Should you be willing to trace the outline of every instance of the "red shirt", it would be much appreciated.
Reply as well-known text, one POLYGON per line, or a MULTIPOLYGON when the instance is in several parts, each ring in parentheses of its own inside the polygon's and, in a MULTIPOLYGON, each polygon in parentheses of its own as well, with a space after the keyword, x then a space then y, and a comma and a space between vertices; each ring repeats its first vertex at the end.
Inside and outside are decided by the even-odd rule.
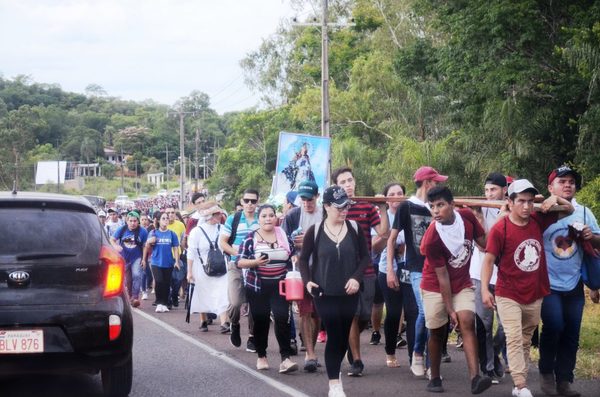
POLYGON ((465 288, 472 286, 469 270, 470 260, 473 250, 473 240, 485 235, 485 232, 471 211, 467 209, 458 209, 457 211, 461 217, 464 223, 464 248, 458 256, 452 255, 443 242, 435 227, 435 221, 430 224, 421 242, 421 250, 425 256, 425 260, 422 275, 421 288, 427 291, 440 293, 439 281, 435 269, 441 267, 446 267, 450 279, 451 293, 456 294, 465 288))
POLYGON ((530 304, 550 293, 549 281, 543 244, 543 231, 557 221, 558 217, 556 213, 545 214, 533 212, 527 225, 521 226, 514 224, 507 216, 496 223, 489 232, 486 251, 500 257, 498 268, 498 277, 495 289, 495 294, 502 297, 509 298, 520 304, 530 304))
MULTIPOLYGON (((362 231, 366 241, 369 254, 372 252, 371 228, 373 228, 380 224, 381 220, 378 208, 367 202, 358 202, 349 208, 346 219, 356 221, 362 231)), ((370 266, 365 267, 364 275, 371 275, 375 274, 375 270, 371 262, 370 266)))

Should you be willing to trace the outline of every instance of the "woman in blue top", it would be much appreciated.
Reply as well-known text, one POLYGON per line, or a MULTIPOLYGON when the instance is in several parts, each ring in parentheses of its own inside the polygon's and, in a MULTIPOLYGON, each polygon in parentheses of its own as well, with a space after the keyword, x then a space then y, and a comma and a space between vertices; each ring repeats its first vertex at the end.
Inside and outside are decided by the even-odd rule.
POLYGON ((179 261, 179 249, 173 249, 180 246, 177 235, 173 232, 167 229, 169 222, 168 214, 162 212, 159 217, 159 228, 150 232, 146 247, 152 246, 152 253, 150 262, 155 281, 156 303, 156 312, 160 313, 169 311, 167 305, 172 273, 174 267, 180 270, 179 261))

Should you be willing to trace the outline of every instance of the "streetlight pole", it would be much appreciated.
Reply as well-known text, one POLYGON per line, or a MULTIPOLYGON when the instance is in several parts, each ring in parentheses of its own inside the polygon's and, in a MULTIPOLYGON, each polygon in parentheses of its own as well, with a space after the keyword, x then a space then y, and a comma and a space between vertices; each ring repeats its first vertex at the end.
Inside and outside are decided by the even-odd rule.
POLYGON ((185 194, 185 155, 184 124, 184 120, 187 115, 195 115, 196 112, 187 112, 180 110, 178 111, 168 112, 167 115, 179 115, 179 124, 180 146, 180 210, 183 210, 184 206, 185 194))
POLYGON ((328 0, 323 0, 322 7, 322 24, 321 28, 322 32, 322 100, 321 112, 322 114, 321 127, 321 134, 325 137, 329 137, 329 125, 330 121, 329 108, 329 97, 328 82, 329 78, 328 63, 328 0))

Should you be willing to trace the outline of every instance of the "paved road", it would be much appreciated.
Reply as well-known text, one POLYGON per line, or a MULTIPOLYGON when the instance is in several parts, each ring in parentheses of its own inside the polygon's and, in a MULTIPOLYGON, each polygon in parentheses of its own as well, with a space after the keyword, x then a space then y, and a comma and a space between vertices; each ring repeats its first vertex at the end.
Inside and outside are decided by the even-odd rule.
MULTIPOLYGON (((230 345, 228 336, 219 334, 217 325, 209 326, 209 333, 198 332, 199 319, 196 315, 190 324, 185 323, 183 309, 174 310, 168 313, 155 314, 148 300, 143 302, 143 308, 134 310, 135 330, 134 357, 134 379, 132 397, 245 396, 252 397, 261 396, 327 396, 327 379, 324 367, 312 375, 301 371, 281 376, 276 370, 279 363, 278 349, 272 330, 268 352, 271 371, 255 371, 256 355, 230 345)), ((425 389, 426 380, 413 377, 409 370, 406 349, 397 351, 402 367, 394 369, 386 368, 383 346, 372 346, 367 343, 370 334, 366 332, 362 334, 365 375, 361 378, 343 377, 344 387, 349 396, 391 396, 399 394, 412 397, 431 396, 425 389)), ((0 396, 21 397, 25 396, 98 397, 102 395, 99 376, 75 375, 71 376, 52 376, 16 377, 0 380, 0 396)), ((445 397, 461 397, 469 394, 469 382, 463 353, 451 345, 449 349, 453 362, 442 366, 442 373, 444 377, 445 397)), ((500 385, 495 385, 482 395, 489 397, 510 397, 511 387, 510 377, 505 377, 500 385)), ((586 397, 600 397, 600 380, 576 382, 576 387, 586 397)), ((535 396, 542 396, 537 385, 537 370, 532 366, 530 383, 535 396)), ((324 344, 317 344, 317 353, 323 362, 324 344)), ((302 365, 303 356, 299 356, 294 359, 302 365)), ((245 328, 241 327, 245 343, 245 328)))

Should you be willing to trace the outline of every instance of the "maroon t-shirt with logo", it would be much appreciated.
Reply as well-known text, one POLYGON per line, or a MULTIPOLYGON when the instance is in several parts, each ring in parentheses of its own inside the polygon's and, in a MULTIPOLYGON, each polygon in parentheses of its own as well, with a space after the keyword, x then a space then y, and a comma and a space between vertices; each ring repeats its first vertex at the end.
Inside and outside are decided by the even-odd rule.
POLYGON ((463 249, 457 256, 452 255, 445 245, 435 227, 435 221, 430 224, 421 242, 421 250, 425 256, 421 285, 421 289, 432 292, 441 293, 438 279, 435 269, 439 267, 446 267, 448 272, 451 288, 451 293, 456 294, 465 288, 471 287, 472 285, 469 272, 470 260, 473 250, 473 240, 485 235, 485 231, 470 210, 466 209, 458 209, 457 211, 462 218, 465 227, 463 249))
POLYGON ((511 299, 520 304, 530 304, 550 293, 550 288, 545 255, 543 245, 543 232, 558 219, 557 213, 544 213, 533 212, 527 225, 521 226, 514 224, 507 216, 500 220, 493 226, 488 235, 486 250, 496 256, 500 256, 500 261, 498 267, 498 277, 495 289, 495 295, 511 299))
MULTIPOLYGON (((369 253, 370 255, 372 251, 371 228, 373 228, 380 224, 381 220, 378 208, 367 202, 357 202, 349 208, 346 219, 356 221, 362 231, 363 234, 367 243, 369 253)), ((375 274, 375 270, 372 263, 364 269, 364 275, 371 275, 375 274)))

